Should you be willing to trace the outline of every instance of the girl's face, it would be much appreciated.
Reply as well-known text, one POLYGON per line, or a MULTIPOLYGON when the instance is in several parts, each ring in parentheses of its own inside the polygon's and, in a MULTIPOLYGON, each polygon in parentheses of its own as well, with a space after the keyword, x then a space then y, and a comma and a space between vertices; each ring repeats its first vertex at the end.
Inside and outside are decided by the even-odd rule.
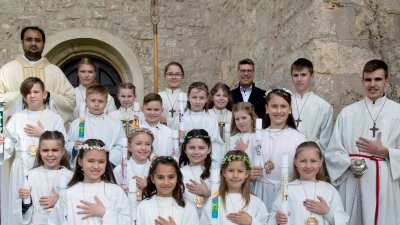
POLYGON ((148 158, 151 153, 152 141, 152 139, 150 135, 146 133, 141 133, 132 138, 132 139, 128 146, 128 148, 132 155, 133 160, 137 163, 141 164, 146 163, 148 158))
POLYGON ((118 98, 120 102, 122 107, 127 108, 132 107, 133 103, 135 100, 136 96, 134 94, 132 89, 120 89, 118 94, 117 95, 118 98))
POLYGON ((194 112, 202 112, 205 106, 207 99, 207 92, 203 90, 195 88, 192 88, 190 92, 187 97, 189 102, 190 102, 191 109, 190 110, 194 112))
POLYGON ((151 175, 151 181, 155 184, 157 191, 157 196, 164 197, 172 197, 173 190, 175 189, 177 182, 177 173, 174 167, 169 165, 167 165, 159 164, 155 170, 153 175, 151 175))
POLYGON ((289 114, 291 114, 291 107, 287 101, 283 98, 278 95, 273 95, 268 102, 266 106, 266 110, 271 120, 271 127, 269 128, 276 129, 282 129, 286 127, 289 114))
POLYGON ((248 171, 246 165, 244 162, 240 161, 233 161, 228 164, 228 165, 223 171, 223 176, 228 186, 228 192, 231 193, 240 193, 243 184, 249 175, 249 169, 248 171))
POLYGON ((169 88, 173 90, 180 88, 181 84, 183 80, 184 76, 180 68, 181 67, 179 67, 175 65, 170 65, 167 70, 167 71, 164 75, 164 77, 167 83, 168 87, 169 88))
POLYGON ((298 153, 296 158, 294 158, 294 162, 300 175, 300 180, 317 182, 316 177, 322 165, 323 160, 322 160, 317 152, 317 150, 313 148, 304 148, 298 153))
POLYGON ((235 119, 235 123, 236 127, 240 130, 241 133, 251 133, 252 131, 252 121, 251 117, 247 112, 243 110, 239 110, 239 111, 233 113, 233 115, 235 119))
POLYGON ((215 108, 219 109, 217 110, 221 110, 225 109, 228 103, 228 94, 221 89, 220 89, 213 95, 212 99, 214 103, 215 108))
POLYGON ((86 183, 97 183, 101 181, 101 177, 105 172, 106 166, 108 162, 107 161, 107 154, 105 151, 99 150, 90 150, 85 152, 82 159, 78 158, 78 162, 80 166, 81 166, 83 170, 84 178, 83 182, 86 183))
POLYGON ((189 140, 186 146, 185 152, 187 155, 190 162, 190 166, 200 166, 204 165, 204 160, 206 159, 207 155, 211 153, 211 151, 212 147, 207 145, 207 143, 202 139, 198 138, 194 138, 189 140))
POLYGON ((95 78, 96 75, 94 69, 91 65, 85 64, 83 64, 79 66, 78 71, 78 76, 80 80, 82 86, 86 87, 86 88, 90 86, 93 82, 95 78))
POLYGON ((163 108, 160 102, 158 101, 151 101, 142 106, 142 111, 145 116, 145 119, 147 123, 151 126, 154 126, 158 124, 161 118, 163 110, 163 108))
POLYGON ((39 83, 35 83, 29 92, 25 98, 24 96, 24 101, 27 103, 29 111, 30 110, 36 111, 39 110, 44 110, 45 107, 43 102, 46 100, 47 96, 47 92, 43 90, 42 89, 39 83))
POLYGON ((60 165, 60 161, 62 157, 65 153, 65 149, 63 145, 62 147, 60 140, 42 140, 40 144, 40 155, 44 163, 44 168, 51 170, 55 170, 59 169, 60 165))

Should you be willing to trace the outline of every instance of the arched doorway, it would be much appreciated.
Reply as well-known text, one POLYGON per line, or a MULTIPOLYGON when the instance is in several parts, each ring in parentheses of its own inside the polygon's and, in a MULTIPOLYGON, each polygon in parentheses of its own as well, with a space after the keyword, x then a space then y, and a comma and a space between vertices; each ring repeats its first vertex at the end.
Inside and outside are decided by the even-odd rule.
MULTIPOLYGON (((116 95, 118 91, 118 86, 122 81, 121 77, 115 69, 109 64, 99 59, 88 56, 81 56, 83 57, 87 57, 91 58, 94 62, 96 67, 96 77, 95 79, 97 83, 104 85, 107 89, 109 93, 114 99, 115 105, 116 103, 117 109, 120 105, 120 102, 118 100, 116 95)), ((71 60, 68 62, 61 68, 64 73, 72 85, 76 88, 79 84, 79 79, 77 76, 77 65, 81 58, 71 60)))

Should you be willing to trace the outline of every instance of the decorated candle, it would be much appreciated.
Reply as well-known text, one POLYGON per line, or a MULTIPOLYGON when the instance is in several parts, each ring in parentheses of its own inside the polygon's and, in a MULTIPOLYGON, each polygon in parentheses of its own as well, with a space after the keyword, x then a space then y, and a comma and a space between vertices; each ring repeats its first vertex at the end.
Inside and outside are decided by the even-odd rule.
MULTIPOLYGON (((179 95, 178 104, 179 102, 179 112, 178 116, 179 122, 179 130, 183 131, 185 130, 184 125, 184 102, 185 104, 184 99, 184 93, 180 92, 179 95)), ((180 143, 183 143, 184 139, 182 137, 180 140, 180 143)))
POLYGON ((139 124, 140 120, 139 116, 140 106, 139 102, 134 102, 133 109, 134 113, 133 124, 133 128, 139 128, 139 124))
POLYGON ((126 189, 127 187, 127 151, 128 139, 126 138, 121 138, 121 146, 122 144, 121 153, 121 184, 120 184, 123 189, 126 189))
POLYGON ((82 141, 84 141, 85 122, 85 111, 86 105, 83 101, 81 104, 80 102, 79 117, 79 124, 78 139, 82 141))
POLYGON ((262 119, 258 118, 256 120, 256 145, 255 143, 256 149, 255 148, 256 153, 256 157, 254 159, 254 166, 261 166, 261 149, 262 131, 262 119))
POLYGON ((178 130, 172 130, 172 146, 171 144, 172 150, 172 156, 178 163, 179 161, 180 154, 179 145, 179 139, 178 130))
POLYGON ((210 225, 218 225, 218 218, 219 198, 219 172, 220 172, 219 168, 212 168, 211 171, 211 175, 210 179, 211 183, 211 199, 212 203, 211 205, 211 209, 207 209, 210 210, 211 210, 211 216, 210 225))
POLYGON ((129 178, 128 181, 129 195, 128 193, 129 203, 130 207, 131 221, 136 223, 137 215, 137 201, 136 194, 137 190, 136 179, 134 178, 129 178))
POLYGON ((66 177, 62 172, 59 177, 59 201, 60 209, 62 216, 62 225, 67 224, 67 217, 68 213, 67 208, 68 210, 67 203, 67 181, 66 177))
MULTIPOLYGON (((21 154, 20 152, 21 159, 21 163, 23 175, 23 188, 29 191, 30 191, 30 187, 28 177, 28 168, 27 149, 26 139, 21 139, 20 142, 20 148, 21 154)), ((31 202, 31 201, 30 197, 23 199, 24 204, 30 204, 31 202)))
POLYGON ((281 190, 282 194, 281 199, 281 207, 280 211, 287 215, 288 215, 288 181, 289 177, 288 176, 289 170, 288 155, 284 154, 282 156, 281 179, 281 190))
POLYGON ((225 148, 226 152, 227 152, 231 150, 230 147, 230 123, 226 123, 224 126, 224 134, 225 148))

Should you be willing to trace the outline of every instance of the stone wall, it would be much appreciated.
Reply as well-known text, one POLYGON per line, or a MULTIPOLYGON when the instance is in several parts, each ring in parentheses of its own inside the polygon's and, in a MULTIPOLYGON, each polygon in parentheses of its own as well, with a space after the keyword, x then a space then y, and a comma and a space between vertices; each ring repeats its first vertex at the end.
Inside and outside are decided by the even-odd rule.
MULTIPOLYGON (((159 90, 164 89, 163 68, 169 61, 177 61, 182 63, 185 69, 184 90, 192 81, 204 81, 211 87, 216 81, 222 81, 234 88, 238 83, 236 73, 238 60, 248 57, 256 62, 256 85, 264 89, 280 86, 292 89, 290 78, 290 64, 299 57, 308 58, 314 62, 316 78, 314 84, 314 91, 332 104, 336 114, 345 106, 354 102, 364 95, 361 83, 361 70, 366 61, 376 58, 385 60, 389 64, 391 85, 388 89, 388 96, 400 102, 400 42, 398 38, 400 34, 400 2, 391 0, 345 0, 341 1, 315 0, 160 0, 159 47, 159 90)), ((19 35, 21 28, 28 25, 36 25, 42 27, 49 36, 59 31, 79 27, 91 27, 106 31, 123 40, 138 57, 145 77, 145 93, 153 91, 153 44, 152 25, 150 21, 150 0, 0 0, 0 57, 0 66, 13 59, 22 52, 19 35)))

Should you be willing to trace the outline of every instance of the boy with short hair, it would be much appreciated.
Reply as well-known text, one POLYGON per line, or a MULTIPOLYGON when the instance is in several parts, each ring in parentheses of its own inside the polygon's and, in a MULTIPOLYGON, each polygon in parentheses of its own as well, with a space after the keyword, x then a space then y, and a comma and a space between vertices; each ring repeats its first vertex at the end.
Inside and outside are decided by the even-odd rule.
MULTIPOLYGON (((126 137, 122 127, 122 123, 104 114, 104 111, 107 105, 108 90, 103 85, 95 84, 87 88, 86 95, 86 99, 85 99, 88 110, 85 115, 85 122, 84 139, 97 139, 102 140, 110 151, 110 161, 115 167, 121 163, 121 139, 126 137)), ((72 155, 71 162, 71 167, 74 168, 76 163, 75 161, 78 153, 76 150, 78 146, 82 144, 84 140, 78 139, 79 127, 79 119, 75 119, 71 124, 68 134, 68 145, 67 150, 70 155, 72 155)))
POLYGON ((311 88, 311 84, 314 78, 313 63, 307 59, 303 58, 299 58, 291 65, 291 76, 295 89, 295 93, 292 99, 292 111, 296 124, 297 129, 305 135, 306 135, 307 140, 316 142, 324 153, 328 145, 333 129, 333 110, 331 105, 327 102, 312 92, 311 88))

